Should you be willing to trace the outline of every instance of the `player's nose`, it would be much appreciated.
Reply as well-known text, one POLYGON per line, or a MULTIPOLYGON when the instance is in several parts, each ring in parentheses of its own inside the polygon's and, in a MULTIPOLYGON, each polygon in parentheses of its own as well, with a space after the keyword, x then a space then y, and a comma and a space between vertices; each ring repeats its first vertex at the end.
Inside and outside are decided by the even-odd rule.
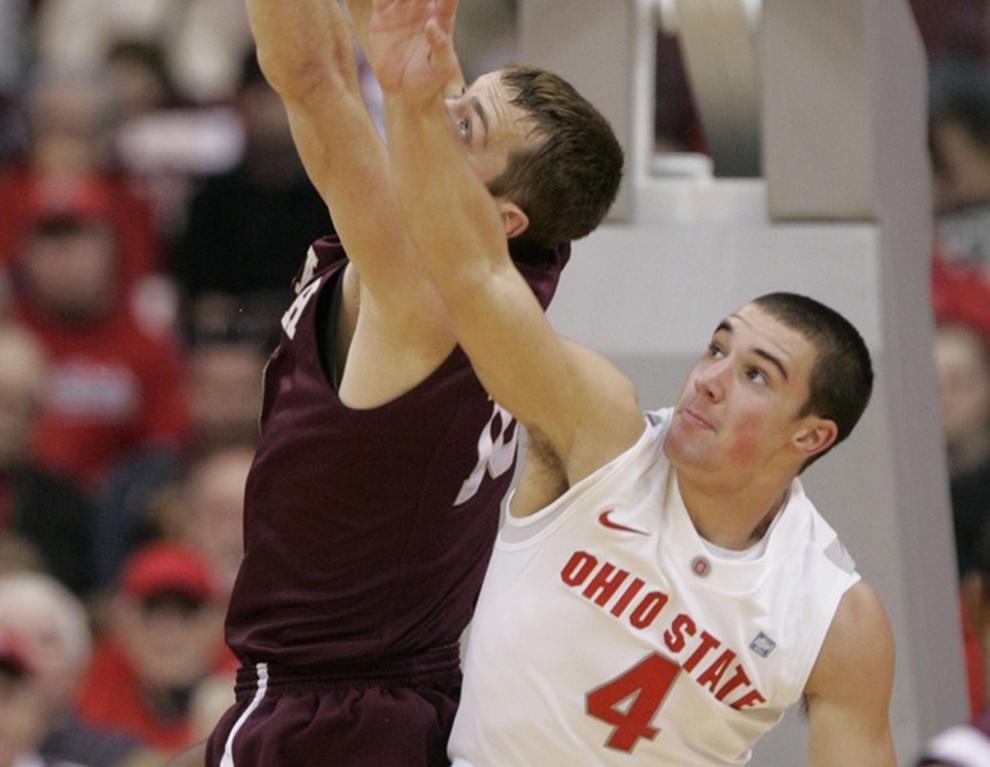
POLYGON ((725 360, 720 360, 714 362, 699 372, 694 382, 696 391, 706 398, 714 402, 718 402, 724 397, 725 389, 725 377, 728 371, 728 366, 725 360))

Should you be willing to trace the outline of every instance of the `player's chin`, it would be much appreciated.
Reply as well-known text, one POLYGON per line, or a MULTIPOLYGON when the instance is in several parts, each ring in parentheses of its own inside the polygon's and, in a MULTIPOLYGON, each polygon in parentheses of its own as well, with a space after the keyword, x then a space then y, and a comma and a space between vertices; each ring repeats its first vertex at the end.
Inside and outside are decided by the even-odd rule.
POLYGON ((664 452, 669 462, 676 468, 684 469, 693 468, 703 468, 707 464, 708 450, 702 442, 706 435, 690 425, 676 418, 671 426, 664 444, 664 452))

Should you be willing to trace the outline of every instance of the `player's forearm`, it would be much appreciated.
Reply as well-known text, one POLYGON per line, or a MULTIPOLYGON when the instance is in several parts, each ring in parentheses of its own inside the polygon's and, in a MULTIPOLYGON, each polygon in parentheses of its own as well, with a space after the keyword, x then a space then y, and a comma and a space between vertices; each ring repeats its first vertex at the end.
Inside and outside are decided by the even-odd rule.
POLYGON ((449 301, 460 298, 484 281, 494 266, 508 264, 506 240, 497 209, 491 196, 465 158, 464 151, 457 141, 442 102, 438 99, 427 103, 412 103, 396 95, 387 94, 385 101, 386 126, 393 177, 407 227, 437 286, 449 301))
POLYGON ((573 381, 571 358, 555 335, 533 293, 511 261, 499 208, 469 162, 439 98, 429 102, 404 101, 394 95, 386 97, 386 124, 393 177, 405 223, 427 272, 445 303, 449 325, 486 390, 524 424, 541 428, 560 455, 568 455, 573 434, 572 417, 560 404, 573 400, 573 396, 560 396, 564 387, 546 388, 546 380, 573 381))
POLYGON ((370 20, 372 13, 372 0, 347 0, 347 7, 353 32, 361 47, 364 52, 368 50, 370 20))
POLYGON ((269 83, 286 99, 302 100, 312 89, 323 87, 328 83, 356 83, 356 71, 349 28, 336 0, 246 0, 248 15, 258 52, 259 61, 269 83))

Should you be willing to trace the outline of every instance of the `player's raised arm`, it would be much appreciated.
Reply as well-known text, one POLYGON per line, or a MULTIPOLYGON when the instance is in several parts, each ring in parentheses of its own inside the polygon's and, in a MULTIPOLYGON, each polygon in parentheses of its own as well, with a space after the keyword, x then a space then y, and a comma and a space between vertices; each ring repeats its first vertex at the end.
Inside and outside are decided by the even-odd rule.
POLYGON ((888 714, 893 678, 893 639, 884 610, 874 591, 862 581, 849 590, 842 599, 807 685, 811 757, 811 767, 841 767, 854 764, 870 765, 874 767, 896 767, 888 714))
POLYGON ((435 323, 437 313, 429 302, 435 294, 411 253, 412 247, 400 219, 398 204, 390 184, 387 153, 362 99, 350 28, 338 0, 247 0, 247 9, 263 73, 284 102, 297 148, 308 174, 331 211, 338 234, 371 296, 407 326, 435 323))
POLYGON ((476 98, 463 124, 452 120, 440 95, 456 64, 450 41, 456 0, 375 0, 370 29, 369 57, 385 93, 389 154, 405 220, 419 251, 448 306, 457 337, 490 394, 525 424, 539 429, 564 461, 571 481, 600 465, 633 442, 642 427, 635 398, 626 379, 602 359, 576 351, 555 334, 526 284, 510 260, 506 238, 526 231, 530 223, 526 210, 505 196, 494 197, 482 182, 484 149, 511 154, 536 150, 545 140, 524 109, 514 104, 508 87, 497 75, 474 85, 476 98), (593 455, 584 456, 580 468, 570 463, 582 434, 596 432, 593 455))
POLYGON ((368 48, 368 33, 370 21, 372 13, 372 0, 347 0, 347 8, 350 19, 353 32, 362 49, 366 52, 368 48))

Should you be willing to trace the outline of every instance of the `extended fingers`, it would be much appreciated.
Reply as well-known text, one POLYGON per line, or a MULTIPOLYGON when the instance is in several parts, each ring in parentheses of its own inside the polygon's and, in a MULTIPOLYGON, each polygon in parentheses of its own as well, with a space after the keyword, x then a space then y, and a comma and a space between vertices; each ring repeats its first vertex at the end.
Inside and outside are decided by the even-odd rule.
POLYGON ((407 23, 423 16, 430 12, 434 0, 373 0, 372 9, 375 14, 389 18, 400 23, 407 23))
POLYGON ((427 39, 432 50, 436 52, 442 52, 451 45, 451 38, 449 33, 443 27, 437 18, 430 18, 427 23, 425 29, 427 39))
POLYGON ((440 20, 442 25, 447 32, 451 32, 453 28, 454 22, 459 0, 436 0, 437 15, 440 20))

